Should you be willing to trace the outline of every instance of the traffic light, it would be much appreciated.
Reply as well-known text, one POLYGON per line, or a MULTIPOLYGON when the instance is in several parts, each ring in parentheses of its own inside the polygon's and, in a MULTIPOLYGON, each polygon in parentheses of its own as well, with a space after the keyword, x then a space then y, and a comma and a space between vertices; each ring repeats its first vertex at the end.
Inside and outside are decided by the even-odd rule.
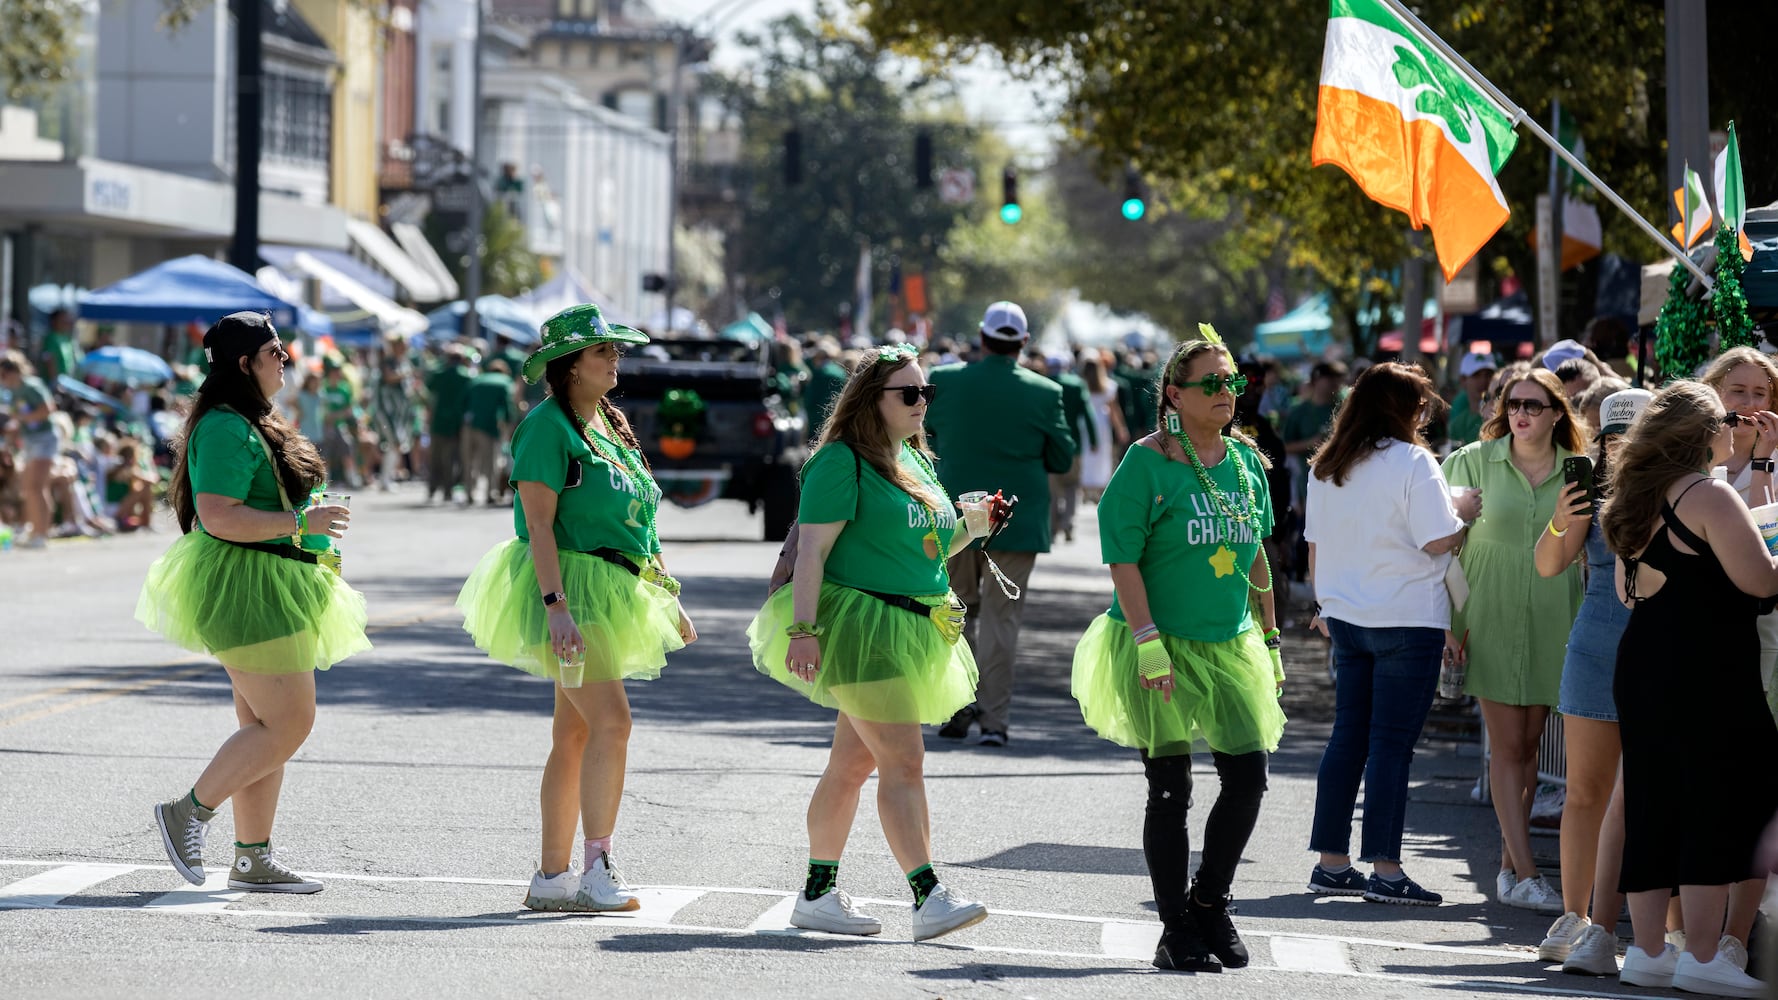
POLYGON ((914 153, 914 166, 916 186, 919 190, 931 188, 933 184, 933 146, 932 137, 929 132, 922 130, 915 134, 914 153))
POLYGON ((1003 170, 1002 180, 1003 186, 1003 204, 1000 210, 1000 217, 1005 224, 1012 225, 1021 221, 1023 212, 1019 200, 1017 185, 1017 173, 1015 167, 1009 164, 1003 170))
POLYGON ((792 128, 785 131, 783 139, 784 162, 783 160, 784 180, 786 187, 799 185, 802 178, 801 139, 799 129, 792 128))
POLYGON ((1121 206, 1121 212, 1124 218, 1131 221, 1137 221, 1145 217, 1146 205, 1140 175, 1136 169, 1132 167, 1126 169, 1125 175, 1124 196, 1121 206))

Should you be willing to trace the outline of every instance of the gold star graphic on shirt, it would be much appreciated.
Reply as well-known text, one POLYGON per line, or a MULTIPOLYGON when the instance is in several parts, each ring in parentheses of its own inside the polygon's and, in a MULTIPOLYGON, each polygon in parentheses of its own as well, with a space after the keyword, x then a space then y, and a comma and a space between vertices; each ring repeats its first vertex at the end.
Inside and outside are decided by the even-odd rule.
POLYGON ((642 505, 640 501, 632 499, 629 503, 628 515, 624 523, 626 526, 639 528, 644 527, 636 519, 636 515, 640 512, 642 505))
POLYGON ((1215 573, 1216 579, 1235 573, 1235 553, 1225 545, 1219 548, 1208 560, 1215 573))

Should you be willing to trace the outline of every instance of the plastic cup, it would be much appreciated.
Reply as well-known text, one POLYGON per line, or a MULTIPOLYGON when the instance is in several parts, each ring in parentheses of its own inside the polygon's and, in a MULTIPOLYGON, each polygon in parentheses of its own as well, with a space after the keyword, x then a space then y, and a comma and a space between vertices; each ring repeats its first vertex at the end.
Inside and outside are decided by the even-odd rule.
POLYGON ((1778 502, 1752 508, 1750 512, 1754 518, 1757 526, 1769 552, 1778 556, 1778 502))
POLYGON ((958 496, 957 505, 963 513, 965 523, 970 535, 983 535, 989 530, 992 503, 990 494, 983 491, 971 491, 958 496))

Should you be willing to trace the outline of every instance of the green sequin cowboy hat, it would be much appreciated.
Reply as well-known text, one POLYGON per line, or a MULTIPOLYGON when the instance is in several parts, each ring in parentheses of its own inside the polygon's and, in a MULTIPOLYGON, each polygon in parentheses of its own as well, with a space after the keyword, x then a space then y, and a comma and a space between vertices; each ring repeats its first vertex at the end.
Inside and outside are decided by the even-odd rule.
POLYGON ((640 331, 623 325, 606 323, 597 304, 584 304, 569 307, 555 314, 543 323, 541 344, 525 361, 522 371, 525 382, 535 384, 543 377, 546 366, 553 360, 605 342, 632 344, 646 344, 650 339, 640 331))

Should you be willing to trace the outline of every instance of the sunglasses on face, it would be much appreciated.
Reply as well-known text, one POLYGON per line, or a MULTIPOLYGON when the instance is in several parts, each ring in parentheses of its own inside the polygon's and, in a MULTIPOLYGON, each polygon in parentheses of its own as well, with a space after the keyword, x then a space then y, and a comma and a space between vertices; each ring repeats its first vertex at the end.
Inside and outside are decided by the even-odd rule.
POLYGON ((916 406, 922 401, 929 403, 934 399, 938 387, 928 384, 926 385, 909 385, 884 388, 882 392, 900 392, 903 405, 910 407, 916 406))
POLYGON ((1528 416, 1534 418, 1541 416, 1546 410, 1554 408, 1550 405, 1538 400, 1522 399, 1510 399, 1505 402, 1505 409, 1508 414, 1515 414, 1522 411, 1528 416))
POLYGON ((1721 422, 1723 426, 1732 428, 1744 423, 1751 424, 1753 419, 1733 411, 1730 411, 1726 413, 1721 422))
POLYGON ((1212 373, 1195 382, 1189 382, 1182 384, 1187 387, 1197 385, 1206 396, 1214 396, 1226 389, 1235 396, 1241 395, 1249 384, 1247 377, 1239 374, 1230 374, 1212 373))

